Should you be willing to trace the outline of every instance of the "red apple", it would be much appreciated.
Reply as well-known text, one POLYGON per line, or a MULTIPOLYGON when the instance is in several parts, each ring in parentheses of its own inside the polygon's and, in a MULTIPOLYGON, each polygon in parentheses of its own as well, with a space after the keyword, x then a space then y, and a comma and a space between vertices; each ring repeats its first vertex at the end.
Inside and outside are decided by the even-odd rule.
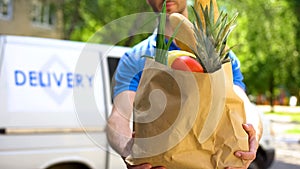
POLYGON ((203 68, 199 62, 197 62, 194 58, 187 56, 179 56, 181 57, 177 57, 173 62, 171 66, 171 68, 178 70, 186 71, 197 72, 204 72, 203 68))

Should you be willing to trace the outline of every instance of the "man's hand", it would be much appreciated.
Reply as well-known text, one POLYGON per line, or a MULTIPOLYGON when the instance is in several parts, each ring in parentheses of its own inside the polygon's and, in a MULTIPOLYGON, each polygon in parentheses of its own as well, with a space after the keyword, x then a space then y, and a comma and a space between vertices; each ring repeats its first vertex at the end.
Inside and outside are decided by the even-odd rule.
MULTIPOLYGON (((246 132, 247 132, 249 141, 249 151, 237 151, 235 152, 235 156, 239 158, 247 161, 246 165, 245 166, 240 168, 234 167, 228 167, 225 169, 247 169, 251 163, 256 157, 256 154, 258 146, 259 146, 258 141, 256 137, 256 132, 254 128, 251 124, 243 124, 243 127, 246 132)), ((152 167, 152 165, 147 163, 139 165, 135 165, 133 166, 126 163, 128 169, 167 169, 164 167, 152 167)))
POLYGON ((251 124, 243 124, 243 127, 245 131, 246 131, 248 135, 249 145, 249 151, 245 152, 246 151, 237 151, 235 152, 235 156, 241 159, 246 160, 247 160, 246 166, 242 167, 243 168, 228 167, 225 169, 247 169, 251 163, 256 157, 256 153, 259 145, 258 141, 256 137, 256 132, 254 128, 251 124))
POLYGON ((147 163, 139 165, 130 165, 126 163, 128 169, 167 169, 164 167, 160 167, 162 166, 156 167, 152 167, 152 165, 147 163))
MULTIPOLYGON (((167 169, 164 167, 159 166, 157 167, 152 167, 152 165, 148 163, 146 163, 138 165, 131 165, 127 163, 125 159, 126 159, 126 157, 122 157, 128 169, 167 169)), ((133 138, 128 144, 127 142, 127 145, 125 149, 129 149, 131 150, 133 142, 133 138)), ((135 132, 132 133, 132 138, 136 137, 135 136, 135 132)))

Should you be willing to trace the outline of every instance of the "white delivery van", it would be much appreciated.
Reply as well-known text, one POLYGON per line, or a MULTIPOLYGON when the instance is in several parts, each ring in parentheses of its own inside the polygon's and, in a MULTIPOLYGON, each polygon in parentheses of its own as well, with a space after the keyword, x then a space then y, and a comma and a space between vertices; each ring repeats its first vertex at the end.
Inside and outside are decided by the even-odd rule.
POLYGON ((129 48, 84 43, 50 39, 19 36, 1 36, 0 37, 0 168, 7 169, 89 169, 107 169, 126 168, 119 156, 108 151, 109 148, 104 130, 107 116, 111 109, 111 80, 120 56, 129 48))

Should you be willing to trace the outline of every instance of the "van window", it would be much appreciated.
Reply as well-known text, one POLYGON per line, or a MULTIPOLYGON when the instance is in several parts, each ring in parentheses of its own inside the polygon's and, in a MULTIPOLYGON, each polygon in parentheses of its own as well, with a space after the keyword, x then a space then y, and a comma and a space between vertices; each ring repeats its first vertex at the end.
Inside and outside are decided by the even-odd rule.
POLYGON ((31 20, 34 25, 39 26, 50 27, 55 25, 56 17, 56 6, 54 3, 50 3, 46 1, 39 0, 35 0, 32 2, 31 13, 31 20))
MULTIPOLYGON (((119 62, 120 58, 112 57, 113 56, 108 56, 107 58, 109 73, 110 80, 109 78, 110 84, 110 88, 112 92, 113 78, 114 74, 119 62)), ((111 94, 111 96, 111 103, 113 99, 112 96, 111 94)))
POLYGON ((0 19, 9 20, 12 18, 13 10, 13 4, 12 0, 0 0, 0 19))

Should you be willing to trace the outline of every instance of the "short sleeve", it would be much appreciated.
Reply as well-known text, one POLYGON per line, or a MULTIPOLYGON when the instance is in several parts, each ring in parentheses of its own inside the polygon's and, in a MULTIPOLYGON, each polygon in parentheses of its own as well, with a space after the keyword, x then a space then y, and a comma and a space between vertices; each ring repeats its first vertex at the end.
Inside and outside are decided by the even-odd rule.
POLYGON ((240 67, 240 62, 236 56, 231 50, 229 53, 229 56, 231 60, 232 67, 233 79, 233 83, 238 86, 240 86, 245 92, 246 88, 246 87, 243 81, 244 78, 241 72, 240 67))
POLYGON ((117 96, 120 93, 127 90, 133 91, 137 90, 142 73, 145 64, 145 60, 146 60, 144 56, 154 56, 154 48, 153 41, 155 42, 154 36, 150 36, 150 37, 134 47, 123 55, 120 60, 118 64, 117 69, 114 76, 113 93, 113 97, 117 96))

